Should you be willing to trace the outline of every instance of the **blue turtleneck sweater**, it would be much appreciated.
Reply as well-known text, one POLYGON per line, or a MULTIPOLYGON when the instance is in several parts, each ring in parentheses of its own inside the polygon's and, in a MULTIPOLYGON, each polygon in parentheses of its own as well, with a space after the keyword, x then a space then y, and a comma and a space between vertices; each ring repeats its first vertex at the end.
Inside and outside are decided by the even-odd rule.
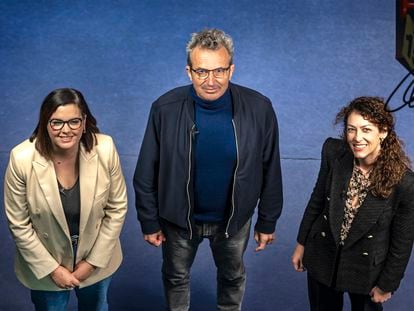
POLYGON ((198 133, 195 137, 194 148, 195 163, 194 168, 194 193, 195 205, 194 216, 195 220, 203 223, 220 222, 225 219, 231 203, 231 199, 233 176, 237 158, 234 130, 232 122, 232 99, 229 89, 218 99, 214 101, 205 101, 196 95, 194 88, 191 88, 191 95, 195 102, 195 120, 196 128, 198 133))

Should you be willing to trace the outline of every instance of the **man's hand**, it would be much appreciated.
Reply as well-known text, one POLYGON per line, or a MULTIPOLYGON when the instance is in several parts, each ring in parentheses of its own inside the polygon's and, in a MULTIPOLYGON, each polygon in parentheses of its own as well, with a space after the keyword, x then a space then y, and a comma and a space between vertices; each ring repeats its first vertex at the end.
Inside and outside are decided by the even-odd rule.
POLYGON ((376 303, 383 303, 390 299, 392 295, 392 293, 390 292, 385 292, 378 287, 376 286, 370 291, 371 300, 376 303))
POLYGON ((144 240, 148 242, 150 244, 157 247, 161 245, 162 243, 162 242, 166 241, 166 239, 162 231, 161 230, 157 232, 152 234, 144 234, 144 240))
POLYGON ((75 277, 80 281, 83 281, 87 279, 92 273, 95 269, 95 267, 86 261, 84 260, 81 261, 76 264, 74 271, 72 274, 75 277))
POLYGON ((255 231, 254 234, 254 238, 258 246, 256 247, 255 251, 257 252, 263 250, 267 245, 272 244, 272 243, 275 239, 275 233, 269 234, 262 233, 255 231))
POLYGON ((80 281, 74 276, 73 276, 71 272, 64 267, 62 266, 58 266, 50 275, 54 283, 59 287, 63 289, 72 289, 77 286, 79 286, 80 281))
POLYGON ((302 272, 306 270, 303 265, 304 246, 298 243, 296 247, 292 256, 292 262, 294 269, 298 272, 302 272))

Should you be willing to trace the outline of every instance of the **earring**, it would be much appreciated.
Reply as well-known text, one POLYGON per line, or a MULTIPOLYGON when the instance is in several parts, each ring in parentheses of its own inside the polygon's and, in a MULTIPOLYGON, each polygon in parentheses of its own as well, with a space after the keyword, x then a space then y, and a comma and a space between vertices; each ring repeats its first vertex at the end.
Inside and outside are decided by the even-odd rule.
POLYGON ((382 137, 379 138, 380 142, 380 145, 382 145, 384 141, 384 138, 382 137))

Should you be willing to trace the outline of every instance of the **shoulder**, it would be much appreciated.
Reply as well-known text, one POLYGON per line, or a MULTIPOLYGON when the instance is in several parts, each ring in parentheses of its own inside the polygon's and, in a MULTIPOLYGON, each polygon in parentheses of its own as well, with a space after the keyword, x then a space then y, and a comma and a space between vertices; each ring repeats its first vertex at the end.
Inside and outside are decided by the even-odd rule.
POLYGON ((409 190, 412 192, 414 192, 414 173, 412 170, 408 169, 407 170, 399 183, 399 186, 404 189, 409 190))
POLYGON ((257 91, 237 84, 231 83, 230 85, 230 89, 232 94, 236 99, 239 97, 245 100, 253 101, 267 105, 271 104, 271 102, 269 98, 257 91))
POLYGON ((341 150, 345 149, 346 145, 344 141, 341 139, 330 137, 328 137, 325 141, 323 145, 325 149, 330 150, 336 151, 337 150, 341 150))
POLYGON ((349 147, 348 146, 343 139, 341 139, 329 137, 325 141, 322 148, 322 152, 323 156, 327 157, 333 160, 341 158, 346 155, 350 153, 349 147))
POLYGON ((99 153, 100 152, 105 152, 114 147, 114 142, 111 136, 104 134, 100 133, 96 133, 95 135, 96 139, 96 143, 94 147, 95 151, 99 153))
POLYGON ((96 141, 98 145, 101 144, 113 144, 113 140, 112 137, 106 134, 100 133, 96 133, 95 135, 96 137, 96 141))
POLYGON ((169 106, 174 104, 183 102, 188 96, 191 85, 185 85, 187 86, 183 86, 175 88, 167 92, 159 97, 153 104, 153 109, 158 109, 165 106, 169 106))
POLYGON ((9 156, 17 161, 24 160, 26 163, 28 159, 32 159, 37 152, 35 146, 35 141, 31 142, 29 141, 31 140, 27 139, 26 140, 22 142, 14 147, 12 149, 9 156))
POLYGON ((47 165, 47 160, 39 154, 35 147, 35 141, 31 142, 27 139, 13 148, 10 153, 10 156, 8 165, 9 169, 13 171, 18 175, 22 176, 27 173, 32 169, 32 163, 35 161, 43 165, 47 165))

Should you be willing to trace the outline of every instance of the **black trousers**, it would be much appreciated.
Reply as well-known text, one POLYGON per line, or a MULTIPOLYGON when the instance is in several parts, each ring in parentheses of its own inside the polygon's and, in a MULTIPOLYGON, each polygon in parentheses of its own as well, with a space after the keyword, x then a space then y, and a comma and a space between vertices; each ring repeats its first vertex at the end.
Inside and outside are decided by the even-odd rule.
MULTIPOLYGON (((310 306, 310 311, 342 311, 343 307, 343 298, 344 292, 335 290, 334 288, 325 285, 319 282, 313 278, 308 274, 308 291, 310 306)), ((352 311, 383 311, 382 304, 372 302, 370 296, 366 295, 351 293, 347 292, 350 298, 351 303, 352 311)))

